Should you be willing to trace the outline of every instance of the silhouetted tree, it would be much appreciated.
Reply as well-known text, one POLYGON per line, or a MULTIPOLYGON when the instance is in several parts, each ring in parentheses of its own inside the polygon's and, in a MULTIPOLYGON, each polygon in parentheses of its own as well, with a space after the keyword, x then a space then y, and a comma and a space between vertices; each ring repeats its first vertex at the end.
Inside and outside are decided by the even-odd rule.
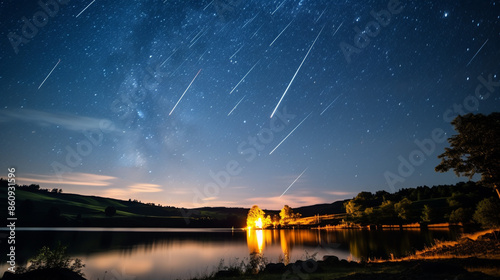
POLYGON ((445 152, 437 157, 441 159, 441 163, 434 169, 439 172, 446 172, 453 168, 456 176, 466 176, 470 179, 476 174, 481 174, 481 181, 484 185, 494 187, 500 199, 500 192, 499 188, 500 176, 500 113, 492 113, 486 116, 482 114, 469 114, 462 116, 457 116, 451 123, 459 134, 455 135, 448 139, 451 147, 445 148, 445 152))
POLYGON ((32 184, 28 186, 28 190, 33 191, 38 191, 40 190, 40 186, 37 184, 32 184))

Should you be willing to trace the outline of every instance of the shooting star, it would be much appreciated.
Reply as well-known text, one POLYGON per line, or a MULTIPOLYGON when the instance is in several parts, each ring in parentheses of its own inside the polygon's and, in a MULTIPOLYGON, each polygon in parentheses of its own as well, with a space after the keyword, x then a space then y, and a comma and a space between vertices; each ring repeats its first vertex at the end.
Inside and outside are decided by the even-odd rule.
POLYGON ((229 116, 237 107, 243 100, 246 96, 246 95, 242 97, 239 101, 234 107, 228 114, 227 116, 229 116))
POLYGON ((252 22, 253 22, 253 21, 260 13, 259 11, 255 16, 246 22, 242 27, 243 29, 245 27, 252 22))
POLYGON ((76 15, 76 19, 77 18, 90 6, 96 1, 94 0, 84 8, 80 13, 76 15))
POLYGON ((282 1, 280 5, 271 13, 271 15, 275 15, 274 14, 287 0, 283 0, 285 1, 282 1))
POLYGON ((198 63, 202 58, 207 52, 208 50, 209 49, 205 50, 205 51, 200 57, 199 56, 198 63))
POLYGON ((319 19, 316 19, 315 23, 317 23, 322 16, 326 10, 328 8, 325 8, 322 12, 318 18, 319 19))
POLYGON ((341 27, 342 26, 344 22, 342 22, 333 34, 332 36, 336 36, 335 35, 341 27))
POLYGON ((206 30, 205 32, 200 35, 189 47, 190 48, 195 44, 196 44, 198 40, 204 36, 207 32, 206 30))
POLYGON ((208 5, 207 4, 203 10, 204 11, 216 0, 212 0, 208 5))
POLYGON ((233 55, 228 58, 231 59, 244 47, 244 43, 233 55))
POLYGON ((196 39, 197 39, 199 35, 203 33, 205 29, 205 27, 201 29, 193 38, 194 39, 191 39, 190 43, 191 43, 196 39))
POLYGON ((257 35, 258 31, 262 28, 264 24, 262 24, 253 34, 250 38, 251 39, 255 36, 257 35))
POLYGON ((333 105, 333 104, 342 94, 338 96, 320 113, 320 117, 325 111, 327 111, 328 108, 332 105, 333 105))
POLYGON ((312 114, 312 113, 312 112, 304 118, 289 134, 268 154, 270 155, 287 139, 305 120, 312 114))
POLYGON ((280 198, 288 191, 301 176, 305 173, 308 168, 306 168, 289 186, 280 196, 280 198))
POLYGON ((161 63, 160 66, 161 67, 175 54, 178 50, 178 48, 174 49, 174 52, 161 63))
POLYGON ((311 45, 308 51, 304 57, 301 63, 293 76, 286 89, 275 108, 272 113, 270 117, 271 118, 273 117, 276 111, 283 99, 289 89, 295 78, 309 54, 317 40, 321 34, 325 26, 326 25, 324 25, 311 45))
POLYGON ((200 69, 188 86, 179 99, 169 114, 169 117, 173 112, 174 110, 177 106, 185 94, 191 86, 201 71, 203 69, 200 69))
POLYGON ((487 43, 489 39, 487 39, 479 49, 468 63, 466 66, 469 66, 474 59, 486 44, 487 43))
POLYGON ((46 77, 39 86, 38 89, 40 89, 45 82, 55 69, 61 61, 61 59, 59 59, 55 66, 52 69, 46 77))
POLYGON ((249 74, 255 67, 260 61, 260 60, 256 62, 251 68, 243 77, 237 84, 230 92, 229 94, 233 94, 232 93, 249 74))
POLYGON ((290 25, 293 21, 292 19, 290 22, 278 35, 271 43, 269 46, 272 46, 274 43, 282 34, 290 25))

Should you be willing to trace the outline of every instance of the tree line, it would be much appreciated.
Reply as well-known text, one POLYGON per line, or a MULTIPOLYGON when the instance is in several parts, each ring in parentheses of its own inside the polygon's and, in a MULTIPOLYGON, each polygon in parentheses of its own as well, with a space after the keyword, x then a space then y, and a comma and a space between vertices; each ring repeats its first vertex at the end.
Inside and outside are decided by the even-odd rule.
POLYGON ((361 224, 388 225, 418 223, 430 224, 447 222, 469 224, 478 223, 485 227, 491 227, 500 226, 500 205, 491 188, 485 186, 480 183, 470 181, 456 184, 457 185, 422 186, 415 188, 404 188, 395 193, 389 193, 385 191, 369 192, 361 192, 354 198, 344 203, 345 210, 348 215, 347 221, 361 224))

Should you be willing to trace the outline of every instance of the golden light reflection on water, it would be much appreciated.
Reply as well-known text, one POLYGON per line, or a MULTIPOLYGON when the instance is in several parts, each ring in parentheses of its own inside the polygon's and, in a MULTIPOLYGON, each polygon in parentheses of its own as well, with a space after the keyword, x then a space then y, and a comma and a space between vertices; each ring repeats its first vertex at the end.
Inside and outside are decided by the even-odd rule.
MULTIPOLYGON (((247 244, 250 254, 255 253, 263 253, 266 247, 270 249, 279 244, 281 251, 280 257, 281 255, 285 264, 289 263, 291 258, 292 248, 296 246, 303 247, 303 246, 314 247, 318 247, 321 243, 322 239, 318 231, 310 230, 259 230, 251 229, 247 231, 247 244)), ((297 253, 303 254, 305 252, 302 251, 297 253)))

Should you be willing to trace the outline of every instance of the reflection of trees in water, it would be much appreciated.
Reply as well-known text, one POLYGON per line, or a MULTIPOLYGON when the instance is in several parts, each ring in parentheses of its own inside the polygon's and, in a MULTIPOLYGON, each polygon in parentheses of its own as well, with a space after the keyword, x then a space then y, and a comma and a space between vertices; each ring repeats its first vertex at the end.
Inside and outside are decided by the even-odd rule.
POLYGON ((285 236, 285 232, 286 231, 282 230, 280 232, 280 240, 281 248, 283 253, 284 259, 284 264, 287 265, 289 264, 290 260, 290 248, 288 239, 285 236))
POLYGON ((433 230, 407 229, 403 230, 395 229, 393 230, 372 231, 366 230, 348 230, 334 233, 342 235, 341 239, 348 243, 350 253, 355 257, 359 259, 380 258, 402 257, 414 252, 416 250, 421 250, 426 244, 430 245, 437 239, 454 239, 458 236, 447 230, 433 230))
POLYGON ((247 243, 250 253, 257 253, 262 254, 266 246, 276 245, 279 244, 284 257, 282 261, 286 264, 290 263, 292 253, 294 246, 301 246, 314 247, 323 254, 343 254, 340 252, 348 250, 354 259, 382 258, 398 257, 405 256, 417 250, 423 249, 424 245, 430 245, 435 239, 442 239, 453 240, 458 237, 458 233, 447 229, 439 230, 421 230, 417 229, 395 230, 378 230, 374 231, 366 230, 285 230, 251 230, 247 232, 247 243))

